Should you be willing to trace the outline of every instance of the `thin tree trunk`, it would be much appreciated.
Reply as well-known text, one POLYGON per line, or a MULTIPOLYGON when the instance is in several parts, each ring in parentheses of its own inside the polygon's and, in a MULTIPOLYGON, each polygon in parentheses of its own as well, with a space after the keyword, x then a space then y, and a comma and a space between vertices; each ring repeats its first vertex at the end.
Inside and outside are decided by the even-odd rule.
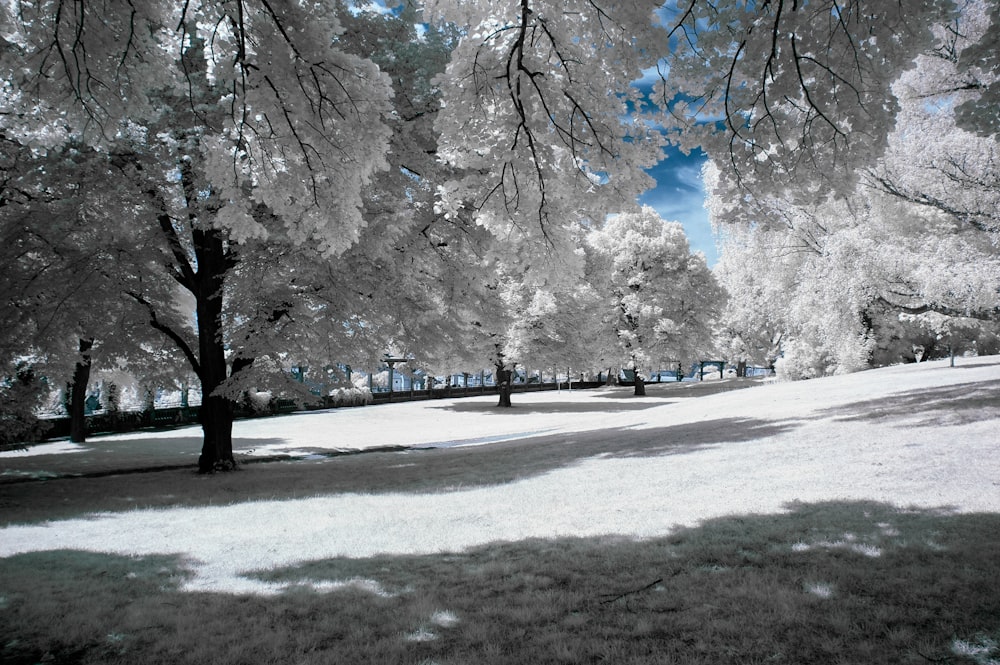
POLYGON ((69 409, 70 421, 70 441, 76 443, 82 443, 86 441, 87 429, 85 410, 87 391, 91 369, 91 350, 93 346, 94 339, 79 339, 79 355, 74 370, 70 391, 69 409))
POLYGON ((634 396, 646 396, 645 383, 640 374, 638 370, 634 370, 634 396))
POLYGON ((512 370, 505 368, 503 364, 497 362, 496 367, 496 379, 498 387, 499 397, 498 407, 503 407, 507 408, 511 407, 512 370))

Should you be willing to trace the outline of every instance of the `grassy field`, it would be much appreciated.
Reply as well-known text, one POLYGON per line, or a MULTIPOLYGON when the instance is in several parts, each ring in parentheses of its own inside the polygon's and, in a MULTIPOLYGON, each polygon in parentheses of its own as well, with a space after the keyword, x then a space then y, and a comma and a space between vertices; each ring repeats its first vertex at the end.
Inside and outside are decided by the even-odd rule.
POLYGON ((287 592, 271 596, 192 593, 179 590, 186 563, 171 556, 124 557, 76 551, 48 551, 13 556, 0 567, 2 660, 11 663, 635 663, 997 663, 1000 619, 1000 515, 949 515, 899 510, 876 504, 837 503, 799 506, 786 515, 720 519, 655 540, 608 538, 532 540, 431 555, 319 560, 263 574, 293 583, 287 592))
MULTIPOLYGON (((996 665, 1000 662, 1000 510, 961 510, 946 500, 983 494, 975 505, 1000 505, 1000 486, 989 451, 998 411, 992 374, 965 374, 951 387, 901 391, 900 375, 893 375, 892 397, 835 400, 833 388, 855 396, 847 379, 810 383, 808 410, 787 411, 798 393, 753 389, 672 406, 637 429, 602 429, 477 446, 358 454, 323 459, 249 464, 237 472, 206 479, 179 468, 56 480, 0 483, 0 551, 0 663, 394 663, 424 665, 535 663, 868 663, 996 665), (802 489, 827 485, 840 492, 837 475, 870 468, 874 471, 852 498, 792 500, 781 509, 735 509, 750 497, 807 495, 802 489), (530 515, 533 500, 551 520, 553 535, 514 537, 481 504, 516 523, 530 515), (239 574, 261 583, 254 594, 200 585, 223 560, 238 561, 239 574), (349 545, 312 546, 342 534, 314 510, 348 511, 356 552, 349 545), (406 525, 430 539, 407 552, 377 543, 406 525), (37 528, 63 535, 62 545, 2 543, 37 528), (693 515, 716 515, 660 528, 651 520, 683 514, 683 499, 704 504, 693 515), (939 490, 945 503, 863 500, 865 494, 919 496, 939 490), (451 531, 484 530, 461 547, 448 546, 451 531), (713 471, 742 479, 697 489, 680 481, 710 483, 713 471), (724 407, 733 417, 699 421, 699 414, 724 407), (217 541, 217 549, 188 547, 179 534, 196 541, 217 541), (363 512, 383 498, 394 515, 363 512), (802 483, 781 488, 775 481, 798 471, 802 483), (551 509, 543 493, 566 496, 566 505, 551 509), (599 525, 629 523, 640 536, 599 525), (973 480, 976 487, 950 495, 949 487, 973 480), (231 539, 218 524, 234 519, 231 539), (118 528, 127 544, 110 543, 118 528)), ((556 409, 572 420, 585 410, 576 403, 556 409)))

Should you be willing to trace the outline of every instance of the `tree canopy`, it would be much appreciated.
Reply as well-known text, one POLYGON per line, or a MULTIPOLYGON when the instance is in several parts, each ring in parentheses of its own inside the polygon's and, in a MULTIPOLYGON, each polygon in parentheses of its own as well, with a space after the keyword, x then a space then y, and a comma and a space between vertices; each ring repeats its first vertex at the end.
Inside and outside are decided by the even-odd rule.
POLYGON ((982 85, 969 74, 967 50, 979 48, 990 29, 991 3, 969 2, 950 20, 932 26, 936 41, 915 59, 912 68, 899 72, 892 86, 897 122, 884 138, 885 152, 855 164, 851 189, 814 191, 807 197, 796 179, 766 195, 741 196, 732 172, 713 166, 709 178, 711 216, 727 238, 719 272, 733 296, 728 316, 730 332, 740 352, 752 357, 784 355, 783 373, 794 378, 919 358, 936 353, 967 350, 985 353, 996 351, 1000 317, 1000 256, 997 252, 997 137, 983 135, 984 124, 969 125, 967 105, 980 99, 982 85))
POLYGON ((724 299, 702 256, 692 255, 679 228, 635 203, 668 141, 706 151, 710 211, 725 247, 717 275, 731 293, 721 342, 730 354, 769 363, 784 354, 797 377, 891 361, 908 346, 990 344, 998 316, 997 103, 1000 75, 995 33, 1000 14, 996 0, 710 2, 706 0, 429 0, 370 6, 345 0, 311 3, 228 0, 170 3, 148 0, 13 0, 0 5, 0 160, 0 234, 4 264, 5 375, 15 376, 19 358, 48 363, 61 382, 92 359, 196 375, 204 392, 202 471, 232 466, 232 408, 245 392, 265 387, 295 391, 287 371, 292 364, 335 374, 338 362, 374 365, 387 351, 441 370, 466 362, 508 373, 516 361, 556 366, 619 354, 632 366, 706 350, 719 331, 709 324, 724 299), (635 82, 654 73, 658 81, 651 98, 635 82), (604 330, 626 346, 600 342, 604 330))

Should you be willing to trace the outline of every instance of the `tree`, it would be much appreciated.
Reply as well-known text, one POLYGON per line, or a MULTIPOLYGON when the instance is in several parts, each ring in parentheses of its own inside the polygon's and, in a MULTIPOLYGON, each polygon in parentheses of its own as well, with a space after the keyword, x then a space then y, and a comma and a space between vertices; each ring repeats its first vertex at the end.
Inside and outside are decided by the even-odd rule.
POLYGON ((651 182, 642 170, 660 158, 660 135, 638 119, 623 120, 639 103, 637 91, 629 85, 653 62, 658 33, 651 21, 656 2, 595 3, 585 0, 566 2, 523 0, 494 3, 468 3, 440 0, 427 3, 429 14, 455 22, 464 31, 444 75, 439 80, 445 105, 435 122, 441 134, 441 157, 466 173, 445 186, 442 203, 451 212, 467 206, 476 213, 478 221, 502 238, 515 233, 544 239, 551 246, 560 246, 559 228, 568 221, 592 217, 633 200, 651 182))
POLYGON ((619 351, 635 374, 635 395, 645 394, 642 370, 665 358, 690 358, 711 348, 714 335, 712 327, 725 301, 725 296, 708 269, 703 254, 691 252, 681 224, 662 220, 653 208, 643 207, 639 213, 624 213, 612 217, 600 228, 589 235, 587 239, 599 267, 596 272, 606 276, 597 288, 606 298, 602 317, 607 335, 616 340, 619 351))
POLYGON ((126 248, 149 241, 137 228, 125 225, 114 235, 104 235, 95 221, 103 219, 110 196, 125 216, 136 200, 118 196, 105 158, 94 152, 72 144, 41 154, 5 140, 4 180, 0 191, 0 249, 5 267, 0 280, 5 298, 0 314, 6 331, 4 352, 7 357, 30 355, 36 372, 46 377, 53 386, 67 381, 70 440, 81 443, 86 437, 84 405, 92 364, 109 361, 108 352, 142 359, 142 365, 151 368, 156 345, 140 332, 143 325, 118 288, 119 278, 108 271, 117 248, 126 248), (110 347, 103 343, 113 337, 117 342, 110 347))
POLYGON ((974 91, 972 95, 965 95, 956 108, 956 120, 959 127, 967 131, 996 139, 1000 131, 1000 121, 997 117, 996 109, 1000 100, 1000 58, 997 40, 997 28, 1000 24, 1000 4, 986 0, 965 0, 961 5, 961 12, 952 26, 952 36, 956 42, 964 36, 968 41, 960 47, 961 54, 957 63, 962 85, 955 86, 954 91, 974 91))
POLYGON ((38 150, 53 149, 72 141, 96 151, 118 170, 122 190, 146 197, 141 215, 158 235, 157 246, 136 248, 128 257, 131 297, 146 310, 150 324, 181 350, 200 380, 203 394, 202 417, 205 441, 198 467, 203 471, 232 466, 232 402, 225 388, 231 370, 226 354, 226 289, 251 241, 277 237, 289 245, 311 245, 325 258, 337 257, 357 241, 364 222, 360 211, 362 187, 382 167, 390 131, 383 119, 389 110, 390 84, 371 61, 347 54, 335 45, 343 29, 331 4, 278 5, 250 0, 179 5, 112 0, 101 7, 69 0, 44 3, 14 2, 3 7, 5 50, 0 62, 8 85, 2 122, 5 135, 38 150), (193 300, 197 342, 189 339, 190 318, 173 311, 179 290, 193 300))
MULTIPOLYGON (((797 177, 750 193, 727 163, 709 171, 710 217, 726 239, 718 271, 733 295, 727 317, 732 334, 750 346, 766 348, 780 341, 779 374, 799 378, 922 357, 973 341, 992 347, 997 318, 996 195, 995 141, 961 129, 956 118, 966 100, 978 99, 982 85, 962 65, 962 52, 984 40, 991 3, 966 2, 955 18, 927 26, 935 39, 907 70, 898 71, 892 85, 894 125, 867 158, 842 163, 852 176, 833 189, 797 177)), ((979 79, 989 79, 989 72, 978 69, 979 79)))
POLYGON ((610 211, 633 205, 637 195, 653 183, 643 170, 660 159, 662 136, 634 113, 640 102, 637 90, 629 85, 654 61, 658 35, 651 18, 657 2, 612 2, 523 0, 494 3, 470 3, 440 0, 427 3, 429 15, 456 23, 463 33, 439 82, 444 104, 436 120, 440 157, 457 171, 439 190, 439 207, 449 219, 464 218, 487 229, 510 256, 518 255, 522 266, 552 274, 537 279, 550 283, 559 274, 571 282, 578 278, 562 258, 572 255, 583 223, 602 219, 610 211))
POLYGON ((42 437, 47 427, 38 417, 35 411, 41 402, 45 386, 29 362, 23 361, 3 364, 0 375, 0 450, 5 450, 38 440, 42 437))
MULTIPOLYGON (((989 63, 987 56, 974 55, 1000 21, 996 3, 969 0, 953 22, 937 27, 939 41, 935 48, 917 58, 913 69, 903 74, 893 87, 901 109, 899 127, 889 136, 887 152, 879 163, 864 172, 865 180, 869 185, 905 201, 943 213, 970 231, 986 234, 994 244, 1000 239, 1000 148, 995 137, 976 133, 969 109, 981 103, 986 85, 979 79, 991 76, 983 65, 976 67, 979 78, 972 78, 962 65, 971 59, 989 63)), ((996 112, 995 108, 981 119, 987 127, 996 112)))
MULTIPOLYGON (((517 363, 526 368, 547 369, 558 375, 558 370, 573 367, 588 367, 593 360, 594 322, 600 296, 586 279, 576 283, 568 283, 560 278, 547 282, 532 282, 529 271, 512 269, 508 266, 501 266, 501 279, 498 285, 502 316, 493 322, 495 351, 494 363, 498 376, 511 379, 517 363)), ((501 388, 499 406, 511 407, 509 391, 501 388)), ((574 258, 582 262, 584 255, 579 251, 574 258)))
POLYGON ((720 166, 730 171, 742 191, 754 196, 782 190, 793 180, 802 188, 801 200, 808 201, 815 187, 849 192, 858 175, 857 167, 871 163, 883 152, 898 109, 890 86, 935 39, 931 27, 947 19, 954 6, 950 0, 919 0, 903 3, 888 3, 875 0, 822 0, 818 2, 769 1, 716 3, 702 0, 677 0, 666 5, 672 49, 657 92, 657 100, 686 145, 700 145, 720 166))
POLYGON ((445 220, 476 231, 465 257, 484 274, 460 290, 471 299, 458 319, 466 321, 461 347, 478 349, 493 367, 501 389, 500 404, 508 407, 510 379, 516 363, 536 354, 560 333, 546 327, 546 319, 566 305, 574 287, 583 277, 583 262, 576 256, 586 225, 601 221, 608 212, 634 206, 636 195, 653 183, 643 169, 660 159, 662 137, 648 121, 638 117, 639 93, 629 84, 655 61, 660 34, 652 22, 656 1, 612 2, 529 0, 472 3, 440 0, 426 3, 429 19, 454 23, 462 35, 453 50, 446 70, 437 80, 444 103, 433 124, 438 133, 438 155, 454 173, 437 187, 437 208, 445 220))
MULTIPOLYGON (((751 349, 758 348, 768 357, 781 356, 776 365, 780 377, 806 378, 914 359, 914 347, 922 347, 929 356, 939 334, 951 337, 937 353, 947 352, 947 344, 960 345, 963 337, 970 341, 981 335, 992 336, 988 313, 996 307, 1000 267, 992 245, 943 215, 861 185, 850 199, 832 197, 816 206, 799 207, 777 196, 767 208, 759 198, 756 207, 740 206, 740 214, 752 223, 726 225, 726 237, 717 272, 732 296, 726 312, 727 326, 751 349), (985 315, 985 326, 973 324, 975 317, 985 315), (937 316, 919 318, 938 309, 937 316), (946 326, 942 314, 953 317, 946 326)), ((726 213, 729 196, 711 188, 713 205, 720 196, 722 204, 710 206, 710 217, 726 213)))

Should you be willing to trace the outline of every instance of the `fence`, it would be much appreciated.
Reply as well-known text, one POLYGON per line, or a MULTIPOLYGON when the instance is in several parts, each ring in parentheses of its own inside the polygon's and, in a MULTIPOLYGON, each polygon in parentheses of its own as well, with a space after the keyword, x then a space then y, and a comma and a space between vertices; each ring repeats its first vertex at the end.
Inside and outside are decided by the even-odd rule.
MULTIPOLYGON (((488 384, 469 386, 456 386, 447 384, 433 389, 374 392, 372 396, 375 403, 397 402, 449 398, 457 398, 484 395, 498 395, 498 386, 488 384)), ((531 381, 524 383, 512 383, 512 392, 517 393, 577 389, 588 389, 603 386, 604 382, 591 381, 555 382, 546 382, 531 381)))
MULTIPOLYGON (((92 435, 135 431, 145 429, 165 429, 199 423, 200 406, 176 406, 138 411, 102 411, 86 416, 88 433, 92 435)), ((371 394, 371 403, 377 404, 434 399, 471 397, 483 395, 498 394, 498 389, 495 385, 459 386, 448 385, 429 390, 385 391, 371 394)), ((249 419, 296 412, 340 408, 348 406, 336 403, 336 397, 330 396, 302 404, 293 400, 280 398, 272 401, 267 410, 259 411, 244 405, 238 405, 235 412, 236 419, 249 419)), ((536 382, 516 383, 511 387, 514 393, 592 388, 605 385, 601 382, 574 381, 571 385, 564 381, 544 383, 536 382)), ((49 439, 69 436, 70 430, 70 420, 68 416, 44 419, 49 426, 45 436, 49 439)))

